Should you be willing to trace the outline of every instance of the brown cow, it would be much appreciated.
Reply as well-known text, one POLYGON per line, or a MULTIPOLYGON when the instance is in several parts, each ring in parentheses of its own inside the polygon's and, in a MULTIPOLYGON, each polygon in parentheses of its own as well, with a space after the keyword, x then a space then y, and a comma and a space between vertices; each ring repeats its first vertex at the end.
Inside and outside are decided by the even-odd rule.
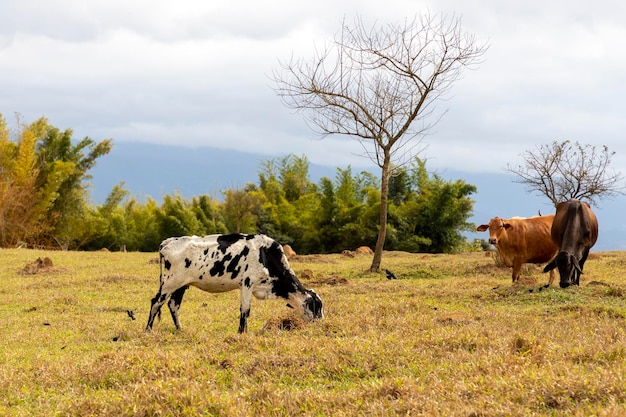
POLYGON ((559 251, 555 258, 544 268, 544 272, 550 271, 552 273, 554 269, 558 267, 560 278, 560 287, 565 288, 571 285, 579 285, 580 276, 583 272, 583 267, 592 246, 596 243, 598 236, 598 222, 588 203, 573 199, 557 204, 556 216, 551 229, 551 237, 554 243, 559 247, 559 251))
MULTIPOLYGON (((543 216, 537 216, 529 218, 519 218, 503 219, 496 217, 490 220, 489 224, 484 224, 477 227, 477 231, 485 231, 489 228, 489 243, 494 245, 498 249, 501 261, 508 267, 512 267, 512 280, 514 284, 519 280, 521 268, 524 263, 533 263, 538 264, 550 261, 558 253, 558 248, 551 239, 550 232, 554 214, 543 216)), ((552 284, 554 279, 554 272, 551 270, 548 286, 552 284)))

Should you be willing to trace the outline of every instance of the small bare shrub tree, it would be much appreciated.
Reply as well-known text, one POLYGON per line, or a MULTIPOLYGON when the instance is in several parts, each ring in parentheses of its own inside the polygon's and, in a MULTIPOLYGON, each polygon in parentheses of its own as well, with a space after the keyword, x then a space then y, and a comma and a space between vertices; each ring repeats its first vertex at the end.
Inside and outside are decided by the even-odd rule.
POLYGON ((506 171, 517 176, 516 182, 526 185, 529 191, 534 191, 547 197, 555 206, 560 202, 573 198, 587 201, 595 206, 595 200, 622 194, 624 189, 622 173, 610 169, 611 160, 615 152, 610 152, 607 146, 603 146, 599 149, 588 144, 584 145, 566 140, 561 142, 554 141, 551 145, 542 145, 533 151, 527 151, 521 154, 524 162, 516 167, 508 165, 506 171))
POLYGON ((473 36, 462 31, 460 18, 426 15, 396 24, 366 26, 358 17, 352 27, 343 22, 341 30, 332 42, 310 60, 292 58, 289 63, 281 63, 281 70, 274 73, 275 90, 287 107, 303 112, 307 120, 322 137, 337 134, 354 138, 362 144, 366 154, 381 170, 381 197, 379 229, 371 270, 379 271, 386 234, 389 187, 389 180, 393 173, 393 167, 399 167, 409 162, 422 150, 421 140, 426 133, 440 118, 434 115, 434 102, 446 94, 465 68, 478 63, 488 46, 479 44, 473 36))

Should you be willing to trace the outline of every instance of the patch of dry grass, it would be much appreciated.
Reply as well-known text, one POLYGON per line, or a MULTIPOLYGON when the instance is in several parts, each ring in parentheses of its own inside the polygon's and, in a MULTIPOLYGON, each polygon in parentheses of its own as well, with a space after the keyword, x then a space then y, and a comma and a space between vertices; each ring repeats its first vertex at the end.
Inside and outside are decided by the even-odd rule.
POLYGON ((382 263, 400 279, 393 280, 368 272, 371 256, 299 256, 290 263, 305 285, 316 290, 324 301, 326 320, 304 324, 280 301, 253 301, 248 334, 237 335, 239 301, 237 293, 209 294, 193 289, 187 292, 181 310, 182 332, 175 331, 167 310, 150 334, 143 332, 150 302, 158 286, 158 266, 152 262, 155 254, 50 252, 22 250, 0 250, 0 296, 0 416, 179 415, 268 416, 437 415, 458 416, 553 415, 605 416, 626 415, 626 282, 626 252, 597 253, 588 261, 579 288, 538 288, 548 280, 536 266, 525 269, 526 285, 511 286, 509 269, 497 268, 485 254, 432 255, 386 252, 382 263), (19 272, 35 259, 47 257, 54 261, 54 270, 25 275, 19 272))

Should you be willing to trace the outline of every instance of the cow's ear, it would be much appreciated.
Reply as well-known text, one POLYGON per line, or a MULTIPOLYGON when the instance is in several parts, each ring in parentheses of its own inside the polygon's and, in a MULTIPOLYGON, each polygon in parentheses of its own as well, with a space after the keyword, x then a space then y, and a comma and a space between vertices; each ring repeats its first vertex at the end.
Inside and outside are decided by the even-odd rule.
POLYGON ((509 223, 503 223, 503 228, 505 229, 509 229, 513 226, 509 223))
POLYGON ((575 269, 581 274, 583 274, 583 272, 579 262, 572 254, 572 260, 571 260, 573 264, 575 269))
POLYGON ((555 258, 544 267, 543 271, 544 273, 548 272, 552 270, 556 267, 556 258, 555 258))
POLYGON ((477 227, 477 231, 481 231, 479 232, 486 231, 489 227, 489 226, 485 224, 481 225, 477 227))

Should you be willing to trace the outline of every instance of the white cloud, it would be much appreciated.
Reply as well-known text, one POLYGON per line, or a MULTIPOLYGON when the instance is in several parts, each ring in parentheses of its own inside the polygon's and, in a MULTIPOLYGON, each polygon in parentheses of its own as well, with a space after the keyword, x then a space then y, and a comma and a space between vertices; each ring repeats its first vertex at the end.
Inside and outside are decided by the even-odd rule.
MULTIPOLYGON (((626 5, 600 0, 593 3, 531 0, 523 2, 441 0, 435 1, 393 0, 383 2, 348 0, 291 3, 285 0, 258 2, 242 0, 183 1, 92 1, 79 3, 68 0, 4 0, 0 20, 0 112, 7 116, 19 111, 27 121, 45 115, 54 126, 73 129, 78 137, 112 138, 116 141, 138 141, 210 146, 258 152, 307 154, 311 161, 331 165, 365 165, 372 164, 353 155, 363 153, 358 142, 343 138, 328 138, 318 142, 301 117, 284 108, 269 86, 269 73, 292 54, 306 58, 338 30, 341 19, 351 20, 356 14, 382 22, 413 17, 414 13, 439 11, 461 15, 465 29, 491 44, 483 63, 453 86, 451 98, 436 105, 449 111, 426 139, 430 146, 422 155, 439 167, 464 168, 479 171, 498 171, 525 150, 555 140, 570 139, 609 147, 626 154, 625 125, 621 102, 626 92, 626 55, 620 42, 626 38, 626 5)), ((625 171, 624 158, 615 159, 625 171)))

